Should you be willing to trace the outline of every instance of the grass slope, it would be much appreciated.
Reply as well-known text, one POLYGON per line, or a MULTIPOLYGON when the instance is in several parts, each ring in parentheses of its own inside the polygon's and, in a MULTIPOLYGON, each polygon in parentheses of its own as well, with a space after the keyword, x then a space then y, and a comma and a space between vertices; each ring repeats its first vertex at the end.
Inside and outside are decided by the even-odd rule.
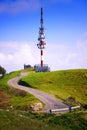
POLYGON ((57 98, 64 99, 65 99, 70 96, 75 97, 77 101, 81 102, 82 103, 86 103, 87 105, 87 69, 78 69, 74 70, 65 70, 52 72, 40 73, 34 73, 30 74, 22 79, 19 83, 22 84, 26 84, 24 83, 28 84, 28 86, 47 92, 57 97, 57 98))
MULTIPOLYGON (((39 101, 35 97, 30 94, 25 93, 22 91, 14 89, 8 87, 7 82, 10 79, 15 77, 19 75, 22 71, 16 71, 18 72, 13 72, 7 75, 2 79, 0 79, 0 125, 0 130, 78 130, 86 130, 87 128, 87 112, 73 112, 73 113, 53 115, 54 114, 38 114, 26 112, 23 110, 27 110, 27 106, 32 103, 39 101), (10 105, 14 106, 14 109, 10 109, 6 110, 2 109, 1 108, 5 108, 5 109, 9 108, 10 105)), ((22 83, 35 88, 38 89, 48 92, 54 95, 63 99, 70 95, 76 96, 76 94, 81 96, 82 97, 77 99, 83 101, 81 102, 86 102, 86 84, 87 86, 86 76, 87 70, 70 70, 68 71, 59 71, 48 73, 32 73, 28 76, 24 78, 22 83), (76 91, 76 93, 71 92, 73 91, 76 91), (83 100, 84 98, 85 100, 85 101, 83 100), (83 94, 84 91, 84 96, 83 94), (83 91, 82 89, 83 87, 83 91)), ((25 71, 29 71, 31 70, 27 70, 25 71)))
POLYGON ((0 108, 6 108, 4 109, 10 108, 11 105, 13 107, 11 108, 22 110, 27 110, 29 109, 29 105, 34 103, 37 102, 41 102, 32 95, 21 90, 16 89, 11 87, 8 87, 7 83, 9 79, 13 78, 20 75, 21 72, 26 72, 26 71, 30 72, 32 70, 28 69, 26 70, 24 70, 13 72, 9 74, 5 75, 5 76, 4 78, 0 78, 0 108))
POLYGON ((87 130, 87 113, 83 114, 85 113, 78 113, 64 114, 60 116, 61 115, 55 116, 56 115, 42 114, 38 114, 32 113, 34 114, 24 112, 12 111, 0 111, 0 130, 87 130))

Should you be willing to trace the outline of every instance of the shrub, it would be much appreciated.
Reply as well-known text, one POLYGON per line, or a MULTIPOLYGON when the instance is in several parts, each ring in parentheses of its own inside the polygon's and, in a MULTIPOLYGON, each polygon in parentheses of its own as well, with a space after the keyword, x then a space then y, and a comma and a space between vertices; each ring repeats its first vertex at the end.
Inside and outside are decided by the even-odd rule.
POLYGON ((87 104, 82 104, 81 106, 85 109, 87 109, 87 104))
POLYGON ((1 66, 0 67, 0 75, 2 75, 2 77, 6 74, 6 70, 1 66))

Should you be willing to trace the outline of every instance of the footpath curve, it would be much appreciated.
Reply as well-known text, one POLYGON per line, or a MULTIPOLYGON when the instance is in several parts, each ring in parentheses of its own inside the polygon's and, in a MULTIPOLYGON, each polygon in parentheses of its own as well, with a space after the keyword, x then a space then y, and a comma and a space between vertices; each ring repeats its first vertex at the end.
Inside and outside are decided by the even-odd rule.
POLYGON ((17 77, 13 78, 8 81, 8 85, 18 89, 23 90, 30 93, 42 101, 45 105, 44 109, 42 110, 45 112, 49 112, 49 110, 56 109, 68 108, 68 106, 61 101, 62 100, 57 99, 53 96, 47 93, 34 89, 24 86, 20 85, 18 85, 18 81, 23 77, 27 75, 29 73, 21 73, 21 75, 17 77))

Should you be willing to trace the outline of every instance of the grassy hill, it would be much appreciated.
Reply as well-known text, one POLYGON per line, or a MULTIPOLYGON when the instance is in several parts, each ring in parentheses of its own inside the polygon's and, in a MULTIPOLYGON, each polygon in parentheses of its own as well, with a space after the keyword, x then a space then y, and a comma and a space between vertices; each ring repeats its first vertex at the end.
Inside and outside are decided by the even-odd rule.
POLYGON ((75 97, 78 102, 79 100, 79 102, 87 104, 87 69, 78 69, 74 70, 66 70, 50 72, 42 73, 34 73, 30 74, 22 79, 19 83, 28 85, 29 86, 34 88, 37 89, 47 92, 57 97, 58 98, 63 99, 63 100, 70 96, 75 97))
POLYGON ((21 72, 23 72, 27 71, 32 72, 31 70, 33 69, 28 69, 26 70, 22 70, 14 72, 12 72, 9 74, 5 75, 5 76, 4 78, 0 78, 0 109, 3 108, 8 109, 6 108, 10 109, 11 107, 15 109, 22 110, 28 110, 30 105, 36 102, 40 102, 39 100, 32 95, 21 90, 15 89, 11 87, 10 88, 7 84, 8 80, 15 77, 20 75, 21 72))
POLYGON ((86 103, 87 105, 87 70, 73 70, 59 71, 43 73, 34 73, 30 70, 21 70, 23 71, 18 71, 8 74, 3 78, 0 79, 0 130, 78 130, 76 129, 82 130, 86 130, 87 128, 87 111, 78 111, 70 113, 62 114, 55 115, 51 114, 31 113, 27 111, 29 105, 35 102, 41 102, 32 95, 23 91, 12 88, 7 85, 7 81, 10 79, 20 75, 21 72, 23 72, 27 71, 31 73, 20 81, 21 84, 25 84, 29 87, 32 87, 36 89, 42 90, 46 92, 50 93, 54 95, 58 98, 64 99, 68 97, 68 96, 72 96, 76 98, 76 100, 81 101, 79 102, 86 103))

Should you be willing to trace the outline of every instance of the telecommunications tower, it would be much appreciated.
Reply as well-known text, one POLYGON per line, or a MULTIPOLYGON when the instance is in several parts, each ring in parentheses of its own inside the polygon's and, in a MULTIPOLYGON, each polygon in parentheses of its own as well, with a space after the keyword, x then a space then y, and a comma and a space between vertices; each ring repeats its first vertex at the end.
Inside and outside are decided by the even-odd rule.
POLYGON ((41 60, 41 67, 45 66, 44 65, 43 60, 43 49, 45 49, 45 44, 46 46, 45 39, 44 31, 43 20, 43 8, 41 8, 41 17, 40 21, 41 27, 39 29, 39 37, 38 38, 39 44, 37 44, 37 46, 40 50, 41 60))
POLYGON ((39 72, 43 72, 50 71, 50 67, 49 69, 48 65, 44 64, 43 60, 43 56, 44 52, 43 54, 44 51, 43 51, 45 48, 46 43, 45 42, 44 28, 43 23, 43 8, 41 8, 41 15, 40 22, 39 35, 38 39, 39 43, 37 45, 38 49, 40 49, 40 58, 41 56, 40 64, 39 65, 35 65, 34 67, 35 71, 39 72))

